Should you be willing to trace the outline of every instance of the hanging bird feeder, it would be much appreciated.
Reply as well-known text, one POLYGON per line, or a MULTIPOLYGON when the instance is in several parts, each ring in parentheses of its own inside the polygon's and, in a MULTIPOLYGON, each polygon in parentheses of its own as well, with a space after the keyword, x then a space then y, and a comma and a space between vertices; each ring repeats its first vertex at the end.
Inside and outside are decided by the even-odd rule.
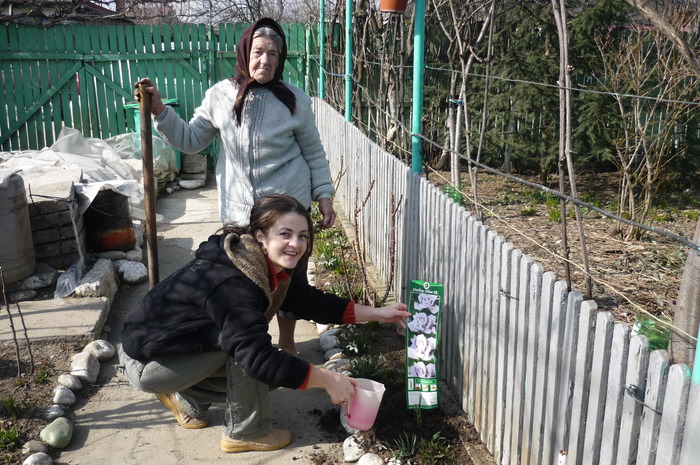
POLYGON ((405 12, 408 0, 380 0, 380 10, 381 12, 397 14, 402 14, 405 12))

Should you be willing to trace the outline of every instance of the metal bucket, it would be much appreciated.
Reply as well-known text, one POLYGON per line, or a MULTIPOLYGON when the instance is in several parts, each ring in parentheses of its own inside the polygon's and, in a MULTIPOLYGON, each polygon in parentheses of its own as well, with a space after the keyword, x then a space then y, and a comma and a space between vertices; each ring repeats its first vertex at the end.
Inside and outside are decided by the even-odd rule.
POLYGON ((25 188, 23 178, 18 175, 11 175, 3 186, 0 186, 0 245, 0 266, 6 283, 11 283, 25 278, 33 273, 36 267, 35 255, 25 188))
POLYGON ((128 251, 135 247, 136 241, 134 227, 131 217, 131 211, 129 197, 109 189, 100 190, 84 214, 87 233, 86 241, 89 247, 95 252, 118 251, 128 251))

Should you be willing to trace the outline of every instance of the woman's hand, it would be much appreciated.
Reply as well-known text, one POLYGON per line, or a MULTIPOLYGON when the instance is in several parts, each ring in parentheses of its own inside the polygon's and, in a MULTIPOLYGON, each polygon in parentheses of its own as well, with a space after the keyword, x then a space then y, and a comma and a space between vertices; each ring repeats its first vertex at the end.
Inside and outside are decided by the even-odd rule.
POLYGON ((339 405, 349 401, 355 395, 355 387, 358 382, 354 379, 322 368, 312 367, 312 369, 307 386, 310 388, 319 387, 325 389, 330 397, 333 404, 339 405))
POLYGON ((150 97, 151 113, 154 117, 160 115, 166 108, 162 101, 162 97, 160 93, 149 78, 145 78, 136 82, 135 85, 136 90, 134 94, 137 101, 140 101, 140 93, 142 87, 144 92, 148 93, 150 97))
POLYGON ((355 320, 359 322, 362 321, 378 321, 384 323, 398 323, 400 327, 406 327, 405 319, 412 315, 406 310, 407 306, 402 303, 394 303, 380 308, 378 308, 355 304, 355 320))
POLYGON ((326 229, 332 227, 336 219, 336 213, 333 207, 333 203, 332 199, 328 198, 318 199, 320 213, 322 214, 321 229, 326 229))

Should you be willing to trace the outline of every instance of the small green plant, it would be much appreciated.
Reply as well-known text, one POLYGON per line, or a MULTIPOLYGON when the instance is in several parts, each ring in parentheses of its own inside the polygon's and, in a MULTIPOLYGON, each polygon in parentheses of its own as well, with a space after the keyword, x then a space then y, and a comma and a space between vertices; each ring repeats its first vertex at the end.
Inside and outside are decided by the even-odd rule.
POLYGON ((386 360, 382 355, 372 355, 369 354, 351 359, 350 364, 350 371, 353 373, 354 377, 361 378, 365 378, 377 380, 383 379, 385 370, 386 360))
POLYGON ((671 222, 673 221, 673 217, 671 213, 667 211, 657 211, 654 215, 654 221, 661 222, 671 222))
POLYGON ((5 412, 14 419, 33 416, 37 404, 33 401, 28 401, 24 400, 18 403, 13 396, 6 396, 1 399, 0 402, 5 412))
POLYGON ((399 438, 394 440, 393 447, 389 447, 395 458, 399 459, 403 459, 412 457, 416 454, 417 448, 418 438, 414 433, 409 436, 405 431, 399 438))
POLYGON ((502 192, 499 196, 494 199, 493 203, 497 205, 510 205, 520 203, 520 201, 518 197, 512 193, 508 192, 502 192))
POLYGON ((329 240, 317 240, 315 243, 315 251, 317 258, 317 263, 324 268, 329 271, 340 274, 343 270, 343 263, 342 259, 338 253, 334 242, 329 240))
POLYGON ((354 325, 348 325, 339 338, 343 348, 348 351, 353 353, 358 356, 365 354, 368 350, 370 345, 370 339, 368 334, 354 325))
POLYGON ((13 426, 9 429, 0 429, 0 448, 8 449, 12 449, 18 444, 19 438, 19 434, 15 426, 13 426))
POLYGON ((437 432, 429 439, 421 438, 417 448, 416 454, 422 463, 426 464, 435 465, 442 463, 449 450, 449 445, 445 438, 441 436, 441 432, 437 432))
POLYGON ((557 222, 557 223, 561 221, 561 211, 559 207, 559 205, 555 206, 557 207, 549 206, 547 208, 547 213, 549 220, 553 222, 557 222))
POLYGON ((697 221, 700 217, 700 212, 697 210, 686 210, 688 211, 683 211, 683 216, 684 216, 688 219, 693 221, 697 221))
POLYGON ((522 209, 520 212, 520 216, 529 217, 535 216, 537 212, 537 210, 533 207, 527 207, 529 208, 522 209))
POLYGON ((45 366, 41 366, 38 370, 34 378, 34 382, 37 384, 44 384, 48 382, 50 380, 51 374, 49 367, 45 366))

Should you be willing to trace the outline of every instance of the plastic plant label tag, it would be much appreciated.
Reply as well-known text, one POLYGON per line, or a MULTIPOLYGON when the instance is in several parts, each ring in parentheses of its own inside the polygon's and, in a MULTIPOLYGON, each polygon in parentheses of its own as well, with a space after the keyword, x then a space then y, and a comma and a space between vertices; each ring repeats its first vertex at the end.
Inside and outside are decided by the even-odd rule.
POLYGON ((410 291, 408 309, 412 316, 407 320, 406 339, 406 369, 407 404, 409 408, 433 409, 439 407, 438 370, 438 353, 443 285, 413 280, 410 284, 410 291))

